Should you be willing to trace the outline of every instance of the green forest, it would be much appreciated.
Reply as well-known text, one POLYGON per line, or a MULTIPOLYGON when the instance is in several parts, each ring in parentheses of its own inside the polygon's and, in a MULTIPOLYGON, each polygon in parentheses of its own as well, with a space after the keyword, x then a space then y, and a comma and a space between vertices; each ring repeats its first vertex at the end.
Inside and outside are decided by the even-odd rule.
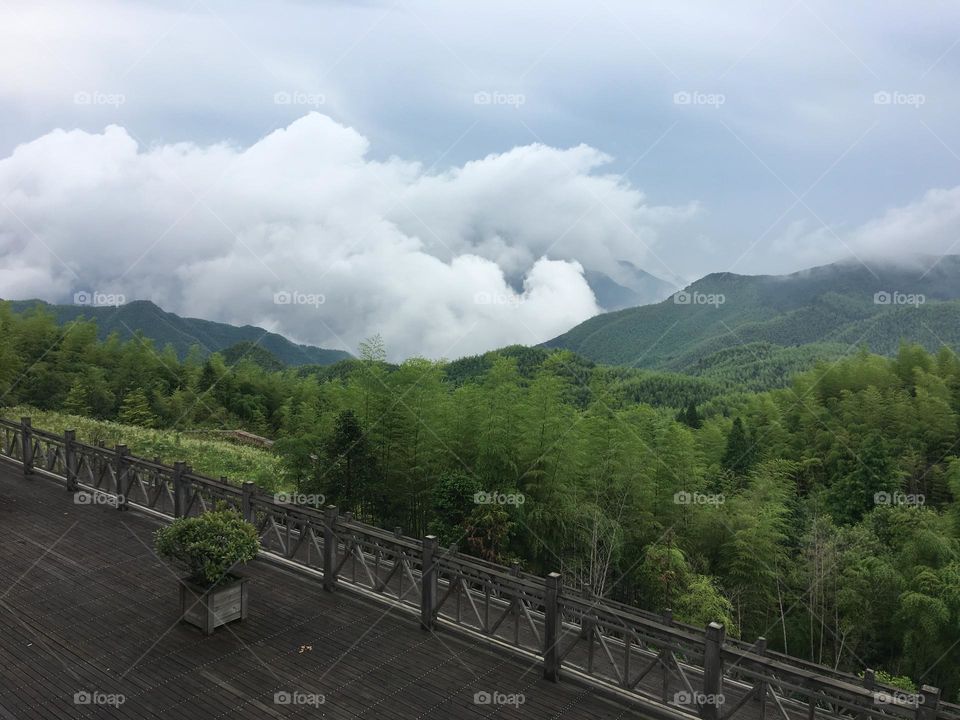
POLYGON ((568 583, 653 611, 672 610, 676 618, 698 625, 722 620, 730 634, 750 640, 762 635, 774 649, 857 673, 868 667, 883 671, 907 689, 922 683, 938 686, 951 701, 960 691, 960 465, 957 458, 960 409, 960 359, 947 348, 934 353, 906 343, 889 359, 861 350, 794 375, 787 387, 756 391, 740 388, 735 375, 706 378, 599 365, 568 351, 517 347, 449 363, 414 358, 392 365, 378 337, 363 343, 358 358, 327 366, 286 367, 254 351, 180 357, 172 347, 156 348, 144 337, 99 339, 93 322, 79 321, 62 326, 41 310, 20 314, 0 303, 0 401, 5 407, 26 406, 167 431, 240 428, 275 439, 276 467, 264 465, 249 476, 267 490, 313 493, 368 522, 414 535, 437 534, 443 543, 491 560, 518 563, 531 573, 563 572, 568 583))

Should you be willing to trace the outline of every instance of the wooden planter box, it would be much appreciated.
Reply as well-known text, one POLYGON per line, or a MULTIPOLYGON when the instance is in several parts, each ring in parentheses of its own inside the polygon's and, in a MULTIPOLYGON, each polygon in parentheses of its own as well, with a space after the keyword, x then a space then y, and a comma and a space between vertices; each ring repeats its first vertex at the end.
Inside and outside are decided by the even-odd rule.
POLYGON ((236 577, 210 588, 187 579, 181 579, 179 584, 181 617, 183 621, 191 624, 203 630, 208 635, 212 634, 217 627, 236 620, 241 620, 247 618, 248 594, 247 584, 248 579, 244 577, 236 577))

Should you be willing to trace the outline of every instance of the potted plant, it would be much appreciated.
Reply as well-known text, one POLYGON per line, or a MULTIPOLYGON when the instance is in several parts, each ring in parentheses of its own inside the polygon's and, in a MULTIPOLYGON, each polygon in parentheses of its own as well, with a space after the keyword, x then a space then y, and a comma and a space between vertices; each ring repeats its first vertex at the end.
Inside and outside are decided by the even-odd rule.
POLYGON ((155 547, 159 556, 172 560, 181 566, 188 574, 180 580, 180 612, 183 620, 200 628, 209 635, 219 626, 235 620, 243 620, 247 615, 247 579, 237 574, 233 568, 255 558, 260 546, 256 528, 234 510, 228 509, 208 512, 195 517, 180 518, 155 533, 155 547))

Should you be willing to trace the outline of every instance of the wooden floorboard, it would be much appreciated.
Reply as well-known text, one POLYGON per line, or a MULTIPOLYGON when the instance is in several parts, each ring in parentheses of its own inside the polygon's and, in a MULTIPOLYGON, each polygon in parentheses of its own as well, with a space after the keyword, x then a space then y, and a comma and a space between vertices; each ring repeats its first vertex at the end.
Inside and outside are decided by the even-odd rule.
POLYGON ((244 572, 251 578, 250 617, 207 636, 178 621, 177 574, 152 553, 152 534, 161 524, 149 515, 98 505, 76 505, 62 485, 42 477, 24 478, 17 468, 0 462, 0 720, 32 720, 122 717, 137 720, 223 718, 373 718, 380 720, 416 718, 477 720, 484 717, 575 718, 640 718, 637 710, 576 682, 544 682, 539 666, 480 640, 445 631, 424 632, 409 613, 343 589, 327 594, 315 577, 263 561, 251 562, 244 572), (475 692, 522 694, 526 702, 518 708, 474 703, 475 692), (125 700, 121 706, 75 703, 76 693, 112 694, 125 700), (322 705, 275 703, 276 693, 323 695, 322 705))

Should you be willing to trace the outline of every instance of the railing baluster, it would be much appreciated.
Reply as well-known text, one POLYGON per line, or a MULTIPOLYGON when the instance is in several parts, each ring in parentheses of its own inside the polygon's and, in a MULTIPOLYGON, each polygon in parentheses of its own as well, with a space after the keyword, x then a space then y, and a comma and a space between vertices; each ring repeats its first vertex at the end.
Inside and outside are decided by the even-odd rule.
POLYGON ((129 464, 127 456, 130 452, 125 444, 118 444, 115 448, 115 492, 118 510, 127 510, 127 501, 126 494, 129 488, 128 478, 129 464))
POLYGON ((254 516, 253 501, 256 490, 256 484, 248 481, 243 483, 241 500, 242 514, 246 521, 254 525, 254 516))
POLYGON ((438 546, 438 540, 436 536, 428 535, 423 540, 421 584, 421 627, 426 630, 432 630, 435 622, 435 614, 438 592, 438 585, 436 557, 436 553, 438 546))
POLYGON ((331 592, 335 589, 337 581, 336 573, 337 551, 337 538, 335 530, 338 514, 337 506, 330 505, 325 508, 323 534, 324 538, 323 559, 323 586, 326 591, 331 592))
POLYGON ((31 417, 21 417, 21 448, 23 471, 25 477, 29 476, 33 470, 33 437, 31 421, 31 417))
POLYGON ((629 688, 630 680, 631 657, 632 643, 632 636, 627 632, 624 637, 624 656, 623 675, 621 685, 625 688, 629 688))
POLYGON ((173 482, 174 518, 183 518, 185 510, 184 483, 185 462, 181 461, 176 461, 173 467, 173 482))
MULTIPOLYGON (((661 677, 661 695, 663 703, 668 703, 670 694, 670 673, 669 660, 672 656, 672 652, 669 647, 663 646, 660 650, 659 655, 660 659, 661 677)), ((673 624, 673 610, 668 608, 663 611, 663 624, 669 627, 673 624)))
POLYGON ((66 489, 70 492, 76 492, 78 481, 78 475, 77 454, 75 445, 76 435, 75 430, 69 429, 64 432, 64 459, 66 475, 66 489))

